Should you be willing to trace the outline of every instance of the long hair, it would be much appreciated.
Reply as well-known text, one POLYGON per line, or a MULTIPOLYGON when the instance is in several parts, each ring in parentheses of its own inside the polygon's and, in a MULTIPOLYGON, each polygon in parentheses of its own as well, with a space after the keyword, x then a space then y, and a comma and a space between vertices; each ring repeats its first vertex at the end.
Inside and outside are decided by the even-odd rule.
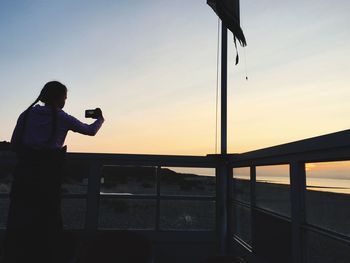
POLYGON ((67 90, 66 86, 61 83, 57 81, 50 81, 45 84, 36 100, 25 110, 23 118, 23 128, 20 137, 20 138, 23 143, 23 135, 26 127, 28 114, 32 107, 40 101, 44 103, 45 103, 46 106, 50 106, 52 111, 52 126, 51 133, 46 142, 47 143, 51 142, 54 137, 57 126, 57 109, 55 106, 55 101, 62 96, 66 95, 67 91, 67 90))

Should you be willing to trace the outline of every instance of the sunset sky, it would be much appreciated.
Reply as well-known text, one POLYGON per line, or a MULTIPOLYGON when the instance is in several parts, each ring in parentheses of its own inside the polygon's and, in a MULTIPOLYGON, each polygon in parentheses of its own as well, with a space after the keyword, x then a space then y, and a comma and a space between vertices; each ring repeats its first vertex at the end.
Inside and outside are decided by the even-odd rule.
MULTIPOLYGON (((84 117, 84 109, 102 107, 106 121, 98 135, 93 138, 69 132, 66 142, 70 151, 79 152, 98 152, 201 155, 215 152, 215 120, 216 64, 218 18, 204 0, 117 0, 78 0, 45 1, 41 0, 0 0, 0 80, 1 98, 0 109, 2 118, 0 141, 9 140, 19 114, 35 100, 44 84, 51 80, 59 80, 69 88, 65 111, 83 121, 92 122, 84 117)), ((331 1, 321 0, 251 1, 241 1, 241 24, 249 44, 245 49, 239 48, 240 64, 234 67, 235 51, 229 34, 228 132, 229 152, 242 152, 347 129, 350 125, 350 29, 350 2, 345 0, 331 1), (244 80, 247 73, 249 80, 244 80)))

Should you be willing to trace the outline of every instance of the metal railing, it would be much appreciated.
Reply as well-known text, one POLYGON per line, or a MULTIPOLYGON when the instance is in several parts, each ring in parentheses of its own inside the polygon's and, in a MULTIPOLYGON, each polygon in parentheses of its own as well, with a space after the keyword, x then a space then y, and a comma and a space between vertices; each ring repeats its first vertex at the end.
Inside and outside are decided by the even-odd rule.
MULTIPOLYGON (((189 195, 180 195, 182 194, 171 195, 161 194, 161 189, 160 174, 158 171, 163 167, 180 167, 203 168, 216 168, 217 161, 214 157, 186 156, 172 156, 150 155, 117 154, 75 153, 67 153, 67 160, 72 161, 77 161, 85 163, 88 167, 87 186, 87 190, 86 194, 75 194, 70 193, 62 195, 62 198, 69 198, 76 199, 83 198, 87 200, 87 209, 85 225, 86 230, 93 231, 98 229, 98 208, 100 199, 107 198, 112 198, 116 197, 120 199, 157 200, 157 215, 155 225, 155 230, 159 230, 159 202, 162 200, 191 200, 216 201, 215 195, 189 195), (154 167, 156 172, 155 180, 156 190, 154 194, 126 194, 121 193, 117 195, 101 194, 101 177, 103 167, 108 165, 111 166, 150 167, 154 167)), ((15 165, 16 159, 14 155, 6 153, 1 156, 1 165, 10 164, 15 165)), ((8 198, 8 193, 2 193, 1 198, 8 198)))
MULTIPOLYGON (((115 198, 127 200, 154 200, 156 204, 156 213, 153 231, 161 232, 160 221, 160 202, 167 200, 174 200, 178 201, 189 200, 213 201, 216 205, 215 228, 211 231, 216 231, 216 238, 219 254, 227 254, 233 245, 236 253, 254 257, 271 262, 277 262, 282 259, 268 253, 276 253, 276 248, 268 249, 268 243, 280 246, 282 255, 292 258, 282 261, 297 263, 306 262, 307 252, 306 236, 310 233, 322 236, 323 238, 340 242, 350 248, 350 236, 312 224, 307 221, 305 214, 307 210, 305 203, 306 187, 306 173, 305 164, 315 162, 326 162, 350 160, 350 130, 340 132, 331 134, 286 144, 241 154, 227 155, 197 156, 175 156, 153 155, 67 153, 67 159, 73 161, 81 161, 88 164, 88 182, 86 194, 65 194, 62 198, 81 198, 86 199, 86 208, 85 231, 97 231, 99 227, 98 218, 100 200, 107 198, 115 198), (156 174, 155 179, 156 189, 154 194, 138 195, 120 194, 116 195, 100 194, 102 168, 107 165, 118 166, 137 166, 154 167, 156 174), (160 178, 160 167, 183 167, 214 168, 216 177, 216 194, 209 196, 169 195, 161 193, 162 184, 160 178), (275 166, 278 165, 288 165, 290 182, 287 187, 290 194, 290 214, 288 215, 264 208, 257 204, 257 168, 264 166, 275 166), (249 168, 249 183, 250 187, 249 202, 243 202, 237 198, 232 179, 233 169, 244 167, 249 168), (237 231, 242 225, 250 227, 249 231, 250 240, 245 240, 237 231), (263 237, 267 233, 275 233, 268 242, 263 237), (239 222, 240 214, 248 213, 243 222, 239 222), (279 238, 279 233, 285 233, 284 240, 273 240, 279 238), (233 206, 238 209, 233 214, 233 206)), ((0 154, 1 164, 15 163, 15 155, 8 154, 0 154)), ((8 198, 8 194, 1 194, 0 198, 8 198)))
POLYGON ((89 171, 87 197, 86 231, 96 231, 98 228, 98 214, 100 200, 107 198, 115 198, 127 200, 156 200, 156 212, 154 228, 155 231, 160 231, 160 202, 163 200, 192 200, 215 201, 215 196, 175 195, 171 195, 161 194, 161 186, 159 170, 163 167, 187 167, 210 168, 215 168, 215 163, 212 158, 204 157, 182 156, 166 156, 152 155, 100 154, 89 154, 71 153, 66 156, 71 160, 77 160, 89 163, 89 171), (100 189, 101 175, 102 168, 107 165, 120 166, 147 167, 154 167, 156 172, 155 180, 156 190, 154 194, 133 194, 133 195, 122 193, 116 195, 102 194, 100 189))
MULTIPOLYGON (((307 233, 314 233, 321 236, 326 239, 333 240, 340 242, 348 248, 350 248, 350 236, 315 225, 308 222, 306 216, 307 210, 305 197, 307 193, 306 176, 306 163, 330 162, 350 160, 350 130, 344 131, 312 138, 277 146, 236 155, 232 155, 229 160, 229 164, 231 168, 240 168, 245 167, 249 169, 250 199, 248 202, 242 202, 235 197, 235 192, 230 199, 233 204, 250 211, 250 236, 251 240, 245 242, 239 235, 235 234, 235 229, 231 233, 235 246, 239 248, 241 252, 251 254, 256 258, 264 260, 268 262, 289 262, 298 263, 307 262, 307 233), (271 166, 284 165, 289 166, 289 176, 290 184, 284 187, 285 191, 289 189, 290 195, 290 215, 284 215, 279 212, 275 213, 269 209, 263 208, 257 204, 257 192, 256 188, 260 185, 257 181, 257 167, 271 166), (280 240, 273 240, 275 232, 279 232, 284 233, 279 236, 280 240), (265 243, 268 240, 275 245, 274 249, 265 243), (284 251, 278 256, 278 248, 284 251), (271 236, 262 239, 262 234, 271 236), (266 231, 260 229, 263 227, 267 228, 266 231)), ((349 255, 343 255, 340 260, 350 260, 349 255)), ((234 220, 234 216, 229 219, 230 223, 234 220)), ((334 260, 332 262, 346 262, 334 260)), ((276 200, 281 197, 275 196, 276 200)), ((349 208, 343 207, 344 211, 349 208)))

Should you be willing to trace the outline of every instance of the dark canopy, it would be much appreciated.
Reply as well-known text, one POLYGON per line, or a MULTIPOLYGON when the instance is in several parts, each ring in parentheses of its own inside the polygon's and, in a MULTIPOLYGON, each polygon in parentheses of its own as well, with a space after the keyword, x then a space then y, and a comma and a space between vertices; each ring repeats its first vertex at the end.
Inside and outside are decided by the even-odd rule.
POLYGON ((234 38, 239 40, 238 41, 240 42, 241 46, 246 46, 246 40, 243 32, 240 26, 239 4, 239 0, 207 0, 207 4, 212 8, 222 21, 225 26, 233 33, 234 38))

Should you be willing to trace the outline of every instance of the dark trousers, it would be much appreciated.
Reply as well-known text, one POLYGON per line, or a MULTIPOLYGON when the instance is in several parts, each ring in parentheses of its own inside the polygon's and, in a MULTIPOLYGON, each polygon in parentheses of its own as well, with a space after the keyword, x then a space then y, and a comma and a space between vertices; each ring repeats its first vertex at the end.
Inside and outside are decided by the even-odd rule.
POLYGON ((41 152, 30 150, 26 154, 19 156, 19 162, 14 173, 14 180, 12 186, 10 197, 10 204, 7 228, 5 240, 4 255, 5 263, 39 262, 54 263, 62 262, 61 256, 62 254, 61 248, 62 232, 62 221, 60 201, 61 175, 64 156, 64 152, 49 151, 41 152))

